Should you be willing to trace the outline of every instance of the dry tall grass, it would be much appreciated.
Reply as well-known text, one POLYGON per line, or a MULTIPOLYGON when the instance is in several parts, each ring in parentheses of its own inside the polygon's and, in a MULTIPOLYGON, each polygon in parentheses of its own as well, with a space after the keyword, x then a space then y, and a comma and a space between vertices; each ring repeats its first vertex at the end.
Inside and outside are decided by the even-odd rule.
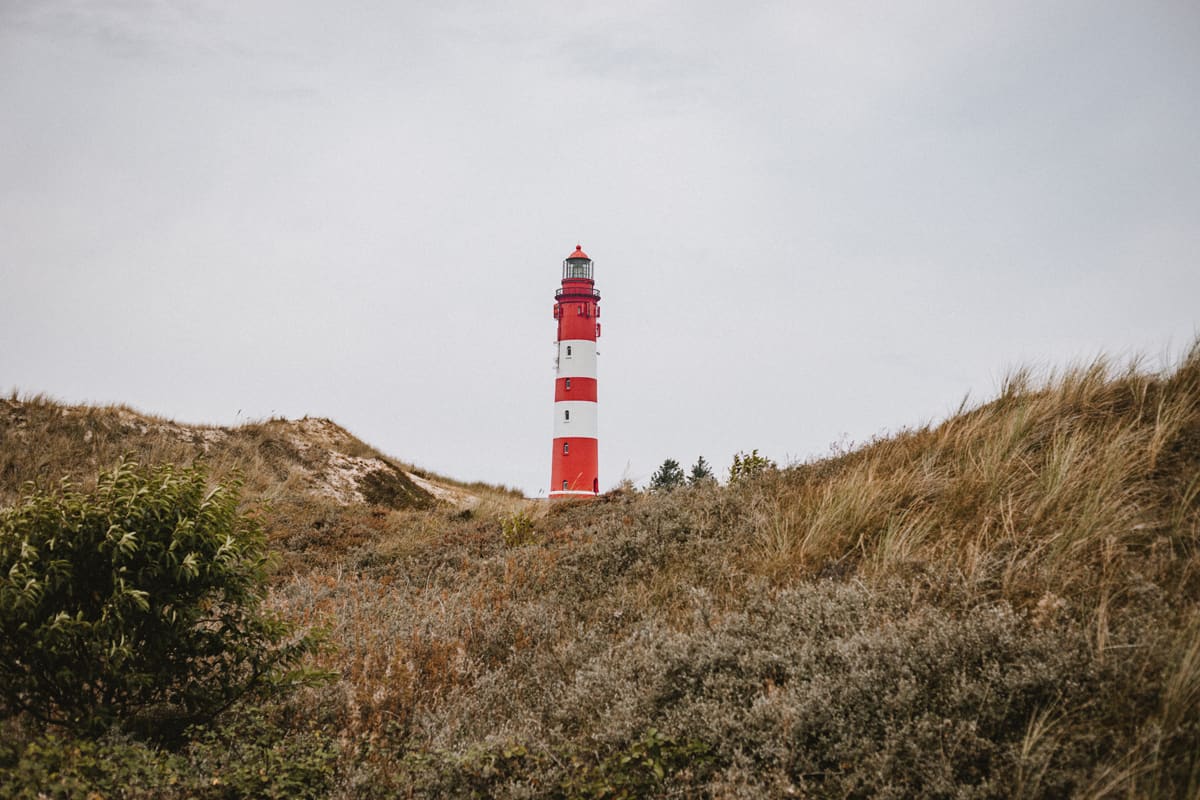
POLYGON ((1196 587, 1197 500, 1200 480, 1200 351, 1195 351, 1177 371, 1165 376, 1149 375, 1132 368, 1116 371, 1104 360, 1037 382, 1025 371, 1010 377, 997 400, 933 426, 901 433, 835 459, 789 470, 756 487, 753 544, 745 553, 747 566, 777 579, 849 569, 872 582, 929 570, 962 578, 984 597, 1004 598, 1025 609, 1051 594, 1087 605, 1098 613, 1130 599, 1132 575, 1192 595, 1196 587))

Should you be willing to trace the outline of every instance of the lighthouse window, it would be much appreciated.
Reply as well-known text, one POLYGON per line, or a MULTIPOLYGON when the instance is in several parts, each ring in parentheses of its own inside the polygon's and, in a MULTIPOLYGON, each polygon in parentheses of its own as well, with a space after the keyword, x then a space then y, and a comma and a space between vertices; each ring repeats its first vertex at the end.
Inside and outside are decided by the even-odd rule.
POLYGON ((565 480, 562 483, 562 490, 565 491, 568 489, 568 482, 569 481, 565 480))
POLYGON ((571 357, 572 353, 572 346, 567 345, 566 350, 566 355, 567 357, 571 357))
POLYGON ((576 278, 591 279, 591 265, 587 262, 577 262, 573 263, 569 261, 564 263, 564 278, 576 278))
POLYGON ((564 421, 569 421, 570 417, 570 414, 569 409, 565 409, 567 410, 564 410, 564 421))
POLYGON ((566 377, 565 382, 565 389, 570 391, 571 387, 571 379, 566 377))
POLYGON ((563 444, 563 448, 562 449, 563 455, 565 455, 569 454, 569 443, 564 442, 563 444))

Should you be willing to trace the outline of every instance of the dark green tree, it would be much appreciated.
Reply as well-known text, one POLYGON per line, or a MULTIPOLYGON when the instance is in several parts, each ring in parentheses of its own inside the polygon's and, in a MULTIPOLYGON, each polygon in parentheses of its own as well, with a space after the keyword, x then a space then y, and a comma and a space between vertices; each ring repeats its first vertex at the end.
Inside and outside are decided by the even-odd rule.
POLYGON ((691 469, 688 479, 690 485, 695 486, 716 481, 711 469, 705 458, 701 454, 691 469))
POLYGON ((257 520, 238 511, 240 484, 209 486, 203 467, 146 467, 122 462, 114 471, 100 475, 95 491, 83 494, 66 483, 56 492, 28 491, 15 506, 0 511, 0 704, 7 713, 24 711, 41 720, 81 729, 156 719, 164 730, 209 719, 244 697, 269 695, 297 684, 322 680, 324 674, 301 668, 302 658, 320 644, 313 634, 298 634, 290 624, 263 609, 267 563, 265 537, 257 520))
POLYGON ((685 475, 678 462, 673 459, 666 459, 659 468, 651 477, 649 488, 653 491, 670 491, 683 485, 685 481, 685 475))

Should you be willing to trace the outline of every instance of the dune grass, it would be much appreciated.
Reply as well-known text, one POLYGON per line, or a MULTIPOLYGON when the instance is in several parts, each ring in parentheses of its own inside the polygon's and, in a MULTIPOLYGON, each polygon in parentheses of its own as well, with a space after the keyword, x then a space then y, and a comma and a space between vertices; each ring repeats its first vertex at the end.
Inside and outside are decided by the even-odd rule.
POLYGON ((1200 786, 1200 348, 1162 375, 1100 361, 1054 375, 1013 374, 993 401, 836 455, 734 483, 650 494, 624 490, 587 502, 537 503, 498 492, 474 509, 274 506, 263 513, 283 554, 268 602, 292 619, 327 625, 336 648, 320 658, 343 676, 337 684, 294 699, 281 718, 316 727, 337 744, 327 791, 333 797, 1195 797, 1200 786))
POLYGON ((633 783, 663 796, 1194 796, 1200 764, 1200 604, 1200 350, 1171 371, 1157 375, 1100 362, 1038 380, 1026 372, 1011 377, 995 400, 939 423, 877 440, 850 452, 723 486, 658 494, 617 492, 588 503, 501 503, 469 513, 399 513, 352 550, 327 551, 324 567, 286 577, 273 595, 282 610, 327 620, 342 648, 328 663, 346 676, 323 707, 339 708, 344 757, 343 795, 614 796, 633 783), (647 737, 665 737, 647 757, 647 737), (611 764, 642 764, 625 774, 611 764))
MULTIPOLYGON (((99 471, 111 468, 123 458, 150 464, 168 463, 187 464, 203 459, 215 481, 238 479, 244 483, 246 498, 252 502, 312 502, 324 499, 343 504, 336 495, 357 489, 369 503, 394 507, 432 507, 435 498, 409 478, 410 467, 392 459, 326 419, 306 417, 297 421, 278 418, 250 422, 234 427, 182 424, 121 406, 69 406, 42 395, 21 396, 15 392, 0 403, 0 502, 12 501, 27 482, 49 489, 65 478, 85 488, 93 484, 99 471), (339 482, 335 473, 372 461, 357 475, 339 482)), ((478 484, 478 493, 511 498, 514 490, 478 484)), ((422 471, 421 476, 442 484, 446 481, 422 471)))
POLYGON ((1197 495, 1200 487, 1200 360, 1195 353, 1168 376, 1147 375, 1134 369, 1116 370, 1103 361, 1036 382, 1024 371, 1009 378, 997 400, 933 426, 904 432, 831 461, 807 465, 774 476, 757 487, 754 546, 747 551, 749 564, 771 576, 801 575, 847 566, 870 581, 924 569, 948 570, 966 581, 980 594, 1025 606, 1050 592, 1094 605, 1105 599, 1121 603, 1131 590, 1123 576, 1132 568, 1148 581, 1175 581, 1181 591, 1194 592, 1197 495))

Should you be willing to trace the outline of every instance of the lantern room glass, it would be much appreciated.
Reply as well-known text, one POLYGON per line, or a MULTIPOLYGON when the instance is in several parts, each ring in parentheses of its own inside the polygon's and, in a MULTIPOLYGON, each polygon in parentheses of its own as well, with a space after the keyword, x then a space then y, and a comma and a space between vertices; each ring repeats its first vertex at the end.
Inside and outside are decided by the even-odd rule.
POLYGON ((566 259, 563 263, 563 279, 585 279, 590 280, 593 278, 592 271, 592 264, 591 260, 579 259, 566 259))

